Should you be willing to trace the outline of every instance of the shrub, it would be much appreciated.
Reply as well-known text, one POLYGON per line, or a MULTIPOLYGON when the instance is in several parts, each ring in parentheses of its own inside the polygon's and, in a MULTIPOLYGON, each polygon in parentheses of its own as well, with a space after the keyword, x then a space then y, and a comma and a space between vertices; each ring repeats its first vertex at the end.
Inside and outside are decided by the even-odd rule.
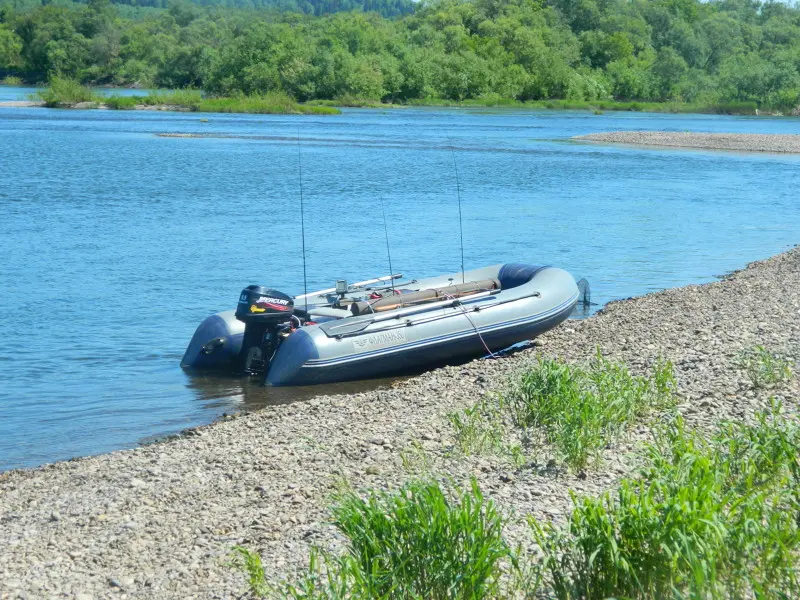
POLYGON ((265 596, 268 592, 268 587, 260 555, 241 546, 234 547, 232 565, 242 570, 247 574, 248 580, 248 587, 251 593, 257 596, 265 596))
POLYGON ((304 105, 299 104, 288 95, 282 92, 271 92, 263 95, 241 96, 229 98, 207 98, 200 101, 195 109, 204 112, 235 113, 275 114, 309 113, 314 114, 339 114, 339 110, 333 107, 304 105))
POLYGON ((474 406, 463 410, 450 413, 448 417, 453 427, 456 440, 459 450, 466 455, 490 453, 499 453, 503 446, 504 430, 503 417, 498 408, 483 400, 474 406))
POLYGON ((104 99, 103 101, 109 109, 118 110, 133 110, 139 102, 139 98, 134 96, 122 96, 115 94, 104 99))
POLYGON ((635 420, 652 412, 672 409, 676 404, 673 368, 670 362, 661 360, 655 366, 653 375, 648 378, 631 375, 624 365, 605 360, 598 352, 596 358, 585 368, 569 365, 560 361, 543 358, 522 374, 503 397, 502 403, 517 427, 527 429, 531 435, 542 435, 546 441, 554 446, 568 465, 575 469, 581 469, 598 456, 601 450, 635 420))
POLYGON ((151 92, 146 96, 136 97, 137 103, 150 106, 178 106, 193 111, 198 110, 200 105, 203 101, 203 97, 201 92, 196 90, 176 90, 168 92, 151 92))
POLYGON ((742 353, 739 358, 739 366, 744 369, 754 388, 768 388, 788 381, 793 377, 791 362, 767 350, 764 346, 759 345, 742 353))
POLYGON ((680 417, 667 427, 650 449, 650 463, 637 480, 624 480, 615 498, 610 493, 595 499, 574 500, 574 509, 565 531, 532 522, 535 538, 546 555, 541 567, 546 581, 557 598, 723 598, 736 597, 781 598, 797 597, 800 592, 795 564, 800 542, 797 515, 800 508, 800 470, 797 457, 800 446, 800 429, 781 414, 778 405, 758 415, 756 424, 725 423, 710 442, 687 431, 680 417))
MULTIPOLYGON (((313 552, 308 572, 297 582, 268 586, 270 597, 295 598, 339 598, 366 599, 380 598, 475 599, 495 597, 499 594, 503 561, 517 562, 501 535, 504 522, 491 501, 486 501, 474 480, 470 488, 455 491, 451 500, 437 483, 413 482, 394 492, 372 491, 363 499, 350 489, 341 492, 333 509, 333 522, 347 538, 347 551, 339 557, 313 552)), ((264 595, 265 590, 254 585, 250 576, 251 592, 264 595)), ((259 571, 256 567, 247 570, 248 574, 259 571)))
POLYGON ((34 94, 35 97, 44 101, 46 106, 51 107, 55 107, 93 101, 95 100, 93 92, 87 87, 82 85, 75 80, 58 76, 53 76, 49 83, 49 87, 34 94))

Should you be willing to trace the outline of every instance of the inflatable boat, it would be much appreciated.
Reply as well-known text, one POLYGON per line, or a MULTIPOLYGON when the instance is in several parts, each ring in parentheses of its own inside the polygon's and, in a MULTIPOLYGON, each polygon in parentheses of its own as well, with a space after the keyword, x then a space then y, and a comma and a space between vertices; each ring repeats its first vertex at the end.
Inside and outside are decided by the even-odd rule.
POLYGON ((242 291, 236 309, 211 315, 199 325, 181 362, 186 369, 217 370, 262 377, 265 383, 272 386, 305 385, 388 376, 489 354, 542 334, 568 318, 579 298, 578 286, 570 274, 560 268, 522 264, 504 264, 432 278, 403 281, 398 273, 352 284, 339 280, 333 288, 293 297, 272 289, 251 285, 242 291))

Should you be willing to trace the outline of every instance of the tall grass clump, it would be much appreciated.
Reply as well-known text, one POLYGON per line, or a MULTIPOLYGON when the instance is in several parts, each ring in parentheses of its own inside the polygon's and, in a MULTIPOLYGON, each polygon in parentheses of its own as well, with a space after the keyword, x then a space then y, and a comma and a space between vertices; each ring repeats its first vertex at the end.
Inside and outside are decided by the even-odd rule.
POLYGON ((364 98, 350 94, 344 94, 330 100, 322 99, 317 99, 309 101, 306 106, 348 107, 357 108, 386 108, 397 107, 397 104, 385 103, 374 99, 364 98))
POLYGON ((202 92, 198 90, 185 89, 183 90, 175 90, 167 92, 152 92, 145 96, 135 96, 137 104, 149 106, 169 106, 178 107, 190 111, 197 111, 204 100, 202 92))
POLYGON ((760 344, 740 354, 739 365, 746 373, 754 388, 768 388, 789 381, 793 376, 790 361, 782 358, 760 344))
POLYGON ((133 110, 139 104, 140 97, 134 96, 122 96, 118 94, 113 94, 103 99, 103 103, 110 109, 115 110, 133 110))
POLYGON ((460 411, 451 412, 448 417, 454 429, 455 437, 458 448, 465 455, 496 453, 501 450, 506 434, 500 407, 495 404, 490 403, 486 398, 475 405, 460 411))
POLYGON ((82 85, 75 80, 59 76, 55 76, 50 79, 48 88, 34 93, 33 97, 43 101, 47 107, 56 107, 84 102, 96 101, 94 95, 90 88, 82 85))
POLYGON ((451 412, 448 417, 453 428, 457 448, 460 453, 467 456, 472 455, 492 454, 506 458, 517 468, 523 466, 529 459, 518 436, 514 435, 513 429, 506 414, 502 403, 492 402, 489 398, 484 398, 474 406, 458 411, 451 412))
POLYGON ((327 106, 305 105, 297 103, 291 96, 283 92, 269 92, 261 95, 235 96, 228 98, 203 98, 195 109, 204 112, 237 113, 272 114, 339 114, 340 110, 327 106))
POLYGON ((633 376, 624 365, 607 360, 599 353, 587 367, 573 366, 557 360, 540 358, 536 364, 521 374, 501 399, 501 403, 515 425, 553 445, 567 464, 574 469, 581 469, 597 457, 602 449, 636 420, 651 413, 672 409, 676 404, 674 371, 671 362, 661 360, 656 364, 650 377, 633 376))
POLYGON ((532 522, 534 535, 545 555, 542 565, 544 580, 558 599, 591 599, 615 597, 642 599, 681 598, 796 598, 800 592, 796 565, 800 543, 798 519, 800 512, 800 428, 775 406, 757 416, 755 424, 724 423, 711 441, 687 430, 679 417, 660 433, 650 450, 649 463, 638 479, 623 481, 615 496, 607 493, 599 498, 573 499, 574 509, 565 530, 532 522))
POLYGON ((248 578, 248 589, 253 595, 260 596, 265 596, 269 591, 269 589, 260 555, 242 546, 236 546, 233 551, 233 555, 231 565, 244 571, 248 578))
POLYGON ((20 77, 12 75, 6 75, 1 81, 0 79, 0 84, 10 86, 19 86, 23 85, 23 81, 20 77))
POLYGON ((484 498, 475 481, 468 489, 454 491, 452 499, 436 482, 411 482, 396 492, 370 491, 364 499, 350 489, 341 492, 332 510, 334 524, 347 540, 345 553, 335 556, 313 552, 308 572, 297 582, 272 585, 265 589, 250 587, 254 593, 282 598, 337 598, 370 599, 418 598, 435 599, 475 599, 496 597, 500 594, 503 564, 515 563, 514 555, 501 536, 504 521, 491 501, 484 498))

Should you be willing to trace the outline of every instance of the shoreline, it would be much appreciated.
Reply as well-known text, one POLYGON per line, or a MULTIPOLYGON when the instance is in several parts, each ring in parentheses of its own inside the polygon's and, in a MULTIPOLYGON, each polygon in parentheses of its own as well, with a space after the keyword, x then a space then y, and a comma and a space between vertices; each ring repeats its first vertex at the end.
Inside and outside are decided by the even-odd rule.
MULTIPOLYGON (((513 469, 501 458, 490 456, 462 457, 449 452, 455 441, 446 414, 469 406, 504 385, 508 378, 541 353, 577 363, 590 359, 599 347, 607 358, 625 361, 635 375, 648 372, 660 355, 674 362, 682 403, 680 409, 689 424, 705 430, 722 418, 743 419, 778 395, 791 412, 800 404, 800 383, 797 379, 776 390, 752 390, 735 363, 740 352, 758 343, 800 361, 800 246, 725 276, 721 281, 673 289, 610 303, 589 319, 567 322, 537 339, 533 347, 496 361, 477 360, 462 366, 441 368, 383 389, 349 395, 322 396, 300 403, 270 407, 184 432, 179 438, 126 450, 0 474, 0 598, 29 594, 88 599, 95 597, 223 598, 243 593, 245 576, 226 565, 233 545, 242 544, 262 554, 269 577, 287 577, 306 563, 311 545, 336 550, 342 543, 327 520, 330 495, 341 476, 357 487, 392 488, 425 472, 462 483, 474 475, 485 494, 511 519, 505 533, 511 541, 526 543, 524 516, 530 513, 541 520, 562 522, 570 506, 569 493, 597 495, 634 470, 650 428, 642 423, 606 450, 603 465, 580 476, 548 467, 513 469)), ((542 448, 540 465, 549 464, 548 448, 542 448)))
MULTIPOLYGON (((412 100, 402 103, 385 102, 364 99, 326 100, 311 100, 297 105, 304 108, 298 114, 320 110, 338 110, 342 108, 357 108, 382 110, 416 108, 481 109, 538 111, 567 110, 587 111, 601 116, 605 111, 618 112, 636 112, 660 114, 706 114, 781 117, 786 115, 779 111, 762 110, 760 114, 754 103, 734 104, 728 103, 703 105, 674 102, 666 102, 599 100, 594 101, 544 100, 519 101, 505 98, 489 98, 457 101, 431 99, 423 100, 412 100)), ((43 107, 69 109, 160 110, 209 112, 186 106, 161 104, 156 107, 147 104, 129 105, 123 107, 113 106, 100 102, 64 103, 58 106, 48 106, 42 101, 16 101, 0 101, 0 108, 43 107)), ((800 112, 799 106, 789 116, 797 116, 800 112)), ((220 98, 227 102, 231 98, 220 98)), ((137 89, 120 87, 119 89, 137 89)))
MULTIPOLYGON (((48 108, 69 109, 82 110, 80 109, 103 110, 116 110, 104 103, 86 102, 78 103, 73 105, 54 107, 48 107, 44 101, 30 100, 25 101, 4 101, 0 102, 0 108, 48 108)), ((172 105, 146 105, 140 104, 128 109, 118 109, 121 110, 143 110, 160 111, 191 112, 190 108, 172 105)))
POLYGON ((628 146, 647 146, 659 148, 677 148, 747 152, 756 152, 790 154, 800 154, 800 134, 748 134, 645 131, 616 131, 614 132, 598 133, 572 137, 572 140, 582 142, 616 144, 628 146))
POLYGON ((318 115, 337 115, 342 113, 338 108, 308 104, 278 102, 280 103, 262 102, 260 98, 230 99, 216 99, 212 100, 196 99, 189 104, 183 104, 169 101, 149 102, 147 97, 132 96, 120 98, 109 98, 109 102, 90 101, 63 103, 54 103, 41 100, 20 100, 0 102, 0 108, 50 108, 61 110, 165 111, 174 112, 215 113, 264 114, 318 115))

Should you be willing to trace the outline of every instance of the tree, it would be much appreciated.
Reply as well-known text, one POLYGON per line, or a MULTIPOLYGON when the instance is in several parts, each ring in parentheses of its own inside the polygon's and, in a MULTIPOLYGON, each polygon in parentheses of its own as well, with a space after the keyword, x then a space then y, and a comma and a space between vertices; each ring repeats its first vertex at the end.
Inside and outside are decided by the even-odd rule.
POLYGON ((21 66, 21 53, 23 45, 22 41, 16 33, 4 24, 0 24, 0 72, 6 71, 6 72, 14 70, 21 66))

